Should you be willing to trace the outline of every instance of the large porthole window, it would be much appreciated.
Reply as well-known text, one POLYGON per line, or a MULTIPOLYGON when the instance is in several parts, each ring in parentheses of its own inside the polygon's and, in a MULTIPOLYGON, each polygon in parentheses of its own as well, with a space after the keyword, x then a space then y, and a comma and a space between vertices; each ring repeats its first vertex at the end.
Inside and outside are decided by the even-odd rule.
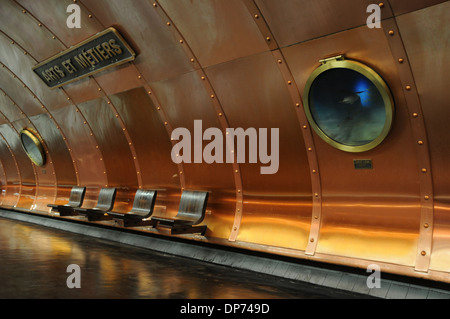
POLYGON ((37 133, 30 129, 23 129, 20 133, 20 137, 22 145, 26 153, 30 159, 35 165, 39 166, 43 166, 45 163, 45 154, 43 146, 39 138, 37 133))
POLYGON ((385 139, 389 132, 392 124, 394 109, 394 104, 392 96, 388 87, 381 77, 374 71, 365 65, 356 61, 344 60, 342 56, 321 61, 322 65, 313 72, 307 82, 304 93, 304 105, 306 114, 311 125, 319 136, 329 144, 341 150, 351 152, 362 152, 372 149, 380 144, 385 139))

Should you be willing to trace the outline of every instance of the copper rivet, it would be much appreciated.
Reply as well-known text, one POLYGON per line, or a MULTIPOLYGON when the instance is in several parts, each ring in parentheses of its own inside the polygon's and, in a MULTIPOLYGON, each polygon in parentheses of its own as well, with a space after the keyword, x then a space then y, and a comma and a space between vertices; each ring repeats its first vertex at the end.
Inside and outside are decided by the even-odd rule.
POLYGON ((425 196, 424 197, 425 200, 429 200, 431 198, 427 195, 425 196))
POLYGON ((398 61, 399 63, 403 63, 404 61, 404 59, 403 58, 399 58, 398 61))
POLYGON ((237 229, 237 227, 234 227, 234 231, 238 230, 237 229))
POLYGON ((308 152, 309 150, 311 153, 312 149, 313 148, 308 148, 308 152))
POLYGON ((238 173, 240 171, 236 170, 235 169, 235 173, 238 173))
POLYGON ((390 34, 388 35, 392 35, 390 36, 394 35, 394 31, 392 30, 391 29, 388 33, 390 34))
POLYGON ((409 86, 406 86, 406 90, 409 90, 407 91, 411 90, 411 86, 407 85, 409 86))
POLYGON ((292 83, 292 81, 288 81, 288 84, 291 85, 292 83))
POLYGON ((296 107, 300 107, 300 103, 296 103, 296 107))
POLYGON ((195 62, 195 60, 193 58, 189 61, 194 62, 195 62))
POLYGON ((255 19, 258 19, 260 17, 258 16, 260 15, 256 14, 254 15, 255 19))
POLYGON ((425 168, 423 168, 422 171, 423 173, 427 173, 427 169, 425 168))
POLYGON ((270 37, 266 37, 266 40, 269 41, 272 39, 270 37))
POLYGON ((219 115, 221 118, 223 114, 221 113, 219 113, 219 115))
POLYGON ((315 218, 317 221, 318 217, 319 216, 314 216, 314 220, 315 218))
POLYGON ((418 117, 418 113, 413 113, 413 117, 416 118, 418 117))
POLYGON ((167 25, 170 26, 172 24, 169 22, 167 22, 167 25))
POLYGON ((181 43, 185 42, 181 39, 181 40, 178 41, 181 43))
POLYGON ((51 37, 54 39, 56 39, 56 37, 54 36, 51 37))
POLYGON ((200 78, 203 80, 207 79, 203 76, 200 78))
POLYGON ((315 241, 314 238, 311 238, 310 241, 312 243, 315 241))
POLYGON ((424 251, 422 251, 421 254, 422 256, 426 256, 426 252, 424 251))
POLYGON ((141 79, 143 77, 140 75, 139 74, 138 79, 141 79))
POLYGON ((157 107, 157 110, 161 110, 161 108, 159 107, 157 107))
POLYGON ((157 7, 157 4, 155 3, 153 3, 153 7, 157 7))
POLYGON ((419 146, 420 145, 423 145, 424 144, 423 141, 418 141, 419 146))
POLYGON ((280 60, 279 58, 278 63, 281 64, 282 62, 281 58, 280 60))
POLYGON ((209 96, 213 99, 216 97, 213 95, 209 96))
POLYGON ((425 223, 424 226, 424 228, 429 228, 429 224, 427 223, 425 223))
POLYGON ((166 125, 168 125, 168 122, 163 123, 166 125))
POLYGON ((239 193, 242 191, 240 190, 236 191, 239 193))
POLYGON ((311 171, 315 174, 316 172, 317 174, 317 170, 316 170, 311 171))
POLYGON ((92 15, 90 13, 88 17, 91 18, 92 18, 92 15))
POLYGON ((319 194, 317 193, 315 193, 315 197, 319 197, 319 194))
POLYGON ((40 23, 37 25, 40 27, 43 25, 40 23))
POLYGON ((307 129, 307 126, 305 125, 304 124, 303 129, 307 129))
POLYGON ((382 8, 384 7, 384 3, 380 2, 382 3, 379 3, 379 7, 382 8))
POLYGON ((26 13, 26 10, 23 10, 23 13, 26 13))

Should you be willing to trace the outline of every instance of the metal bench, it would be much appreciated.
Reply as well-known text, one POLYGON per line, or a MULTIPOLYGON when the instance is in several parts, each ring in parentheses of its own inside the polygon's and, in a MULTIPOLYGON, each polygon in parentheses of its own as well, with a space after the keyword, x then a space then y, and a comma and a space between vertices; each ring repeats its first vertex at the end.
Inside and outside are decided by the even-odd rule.
POLYGON ((157 223, 156 226, 170 228, 172 234, 196 233, 200 233, 203 235, 207 229, 206 225, 197 226, 204 220, 209 193, 208 192, 192 191, 183 191, 180 202, 178 213, 174 218, 152 217, 151 220, 157 223))
POLYGON ((72 187, 68 203, 64 205, 48 204, 47 206, 52 208, 51 212, 59 212, 60 216, 75 216, 79 214, 75 212, 74 208, 81 207, 81 206, 83 202, 86 189, 87 188, 83 187, 75 186, 76 187, 72 187))
POLYGON ((112 211, 107 213, 121 226, 127 227, 142 226, 154 226, 155 222, 148 218, 153 214, 153 211, 157 194, 157 190, 145 190, 139 189, 136 193, 134 199, 132 208, 130 212, 124 213, 114 212, 112 211))
POLYGON ((89 221, 112 220, 112 217, 107 214, 107 212, 111 211, 113 207, 116 194, 116 188, 102 188, 100 191, 96 207, 92 208, 73 208, 79 215, 83 215, 87 217, 89 221))

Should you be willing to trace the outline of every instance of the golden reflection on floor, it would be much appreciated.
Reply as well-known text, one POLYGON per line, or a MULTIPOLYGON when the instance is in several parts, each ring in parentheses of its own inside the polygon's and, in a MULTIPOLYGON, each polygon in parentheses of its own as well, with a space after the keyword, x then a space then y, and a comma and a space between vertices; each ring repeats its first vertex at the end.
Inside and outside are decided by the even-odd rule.
POLYGON ((0 281, 2 285, 0 291, 0 298, 106 298, 193 299, 295 299, 328 298, 316 291, 307 289, 300 283, 273 277, 164 254, 72 233, 36 225, 0 218, 0 281), (67 271, 67 267, 73 263, 79 266, 81 288, 68 288, 66 281, 72 273, 67 271))

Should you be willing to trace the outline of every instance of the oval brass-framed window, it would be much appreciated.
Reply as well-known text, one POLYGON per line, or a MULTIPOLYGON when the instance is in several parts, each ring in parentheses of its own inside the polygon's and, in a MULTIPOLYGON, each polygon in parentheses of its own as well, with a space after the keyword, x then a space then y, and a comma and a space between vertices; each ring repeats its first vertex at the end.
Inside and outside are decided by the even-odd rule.
POLYGON ((36 132, 31 129, 27 128, 20 131, 20 137, 22 145, 26 153, 30 159, 35 165, 40 166, 44 166, 46 159, 44 149, 41 141, 36 132))
POLYGON ((327 60, 313 72, 307 82, 304 92, 304 106, 307 118, 316 133, 325 141, 334 147, 343 151, 352 152, 363 152, 375 148, 387 137, 392 126, 394 110, 394 101, 387 85, 381 77, 373 70, 364 64, 339 57, 338 59, 327 60))

